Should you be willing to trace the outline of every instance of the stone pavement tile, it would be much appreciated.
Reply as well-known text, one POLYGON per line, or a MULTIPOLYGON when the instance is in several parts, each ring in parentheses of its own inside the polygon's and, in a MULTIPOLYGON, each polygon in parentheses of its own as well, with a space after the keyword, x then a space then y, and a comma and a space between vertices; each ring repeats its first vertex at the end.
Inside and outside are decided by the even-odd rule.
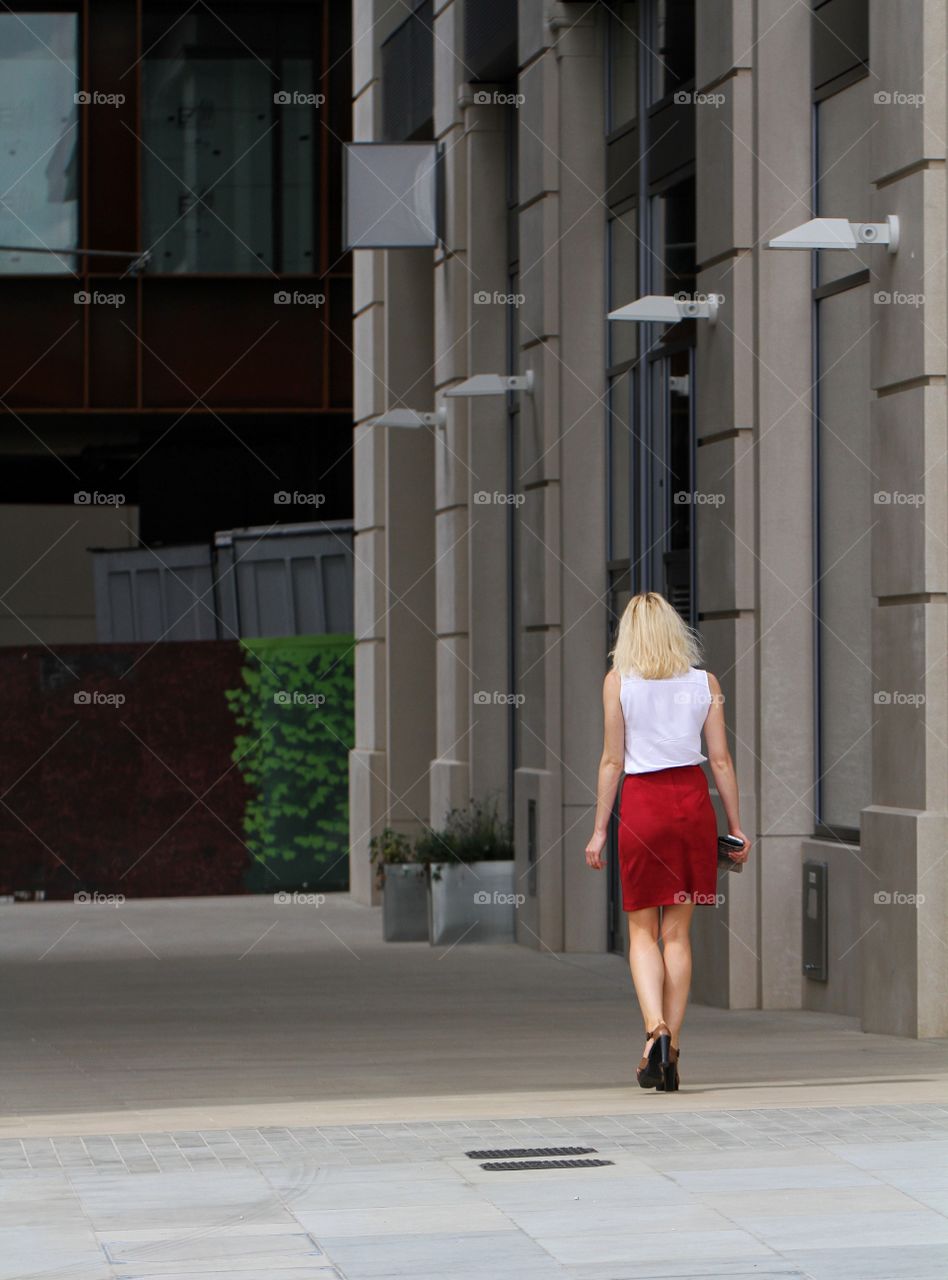
MULTIPOLYGON (((239 1276, 239 1280, 342 1280, 332 1264, 316 1262, 305 1266, 292 1265, 274 1270, 269 1267, 263 1270, 254 1265, 248 1269, 240 1268, 236 1272, 231 1264, 212 1262, 205 1263, 189 1263, 187 1271, 182 1271, 180 1263, 168 1264, 175 1269, 169 1270, 161 1267, 144 1271, 122 1269, 119 1280, 154 1280, 157 1276, 164 1280, 229 1280, 233 1276, 239 1276)), ((116 1280, 117 1273, 110 1268, 106 1280, 116 1280)), ((84 1274, 80 1280, 87 1280, 84 1274)))
POLYGON ((903 1193, 883 1185, 878 1180, 871 1186, 822 1189, 800 1187, 791 1189, 747 1190, 739 1192, 718 1190, 714 1193, 696 1192, 701 1203, 716 1210, 753 1231, 756 1217, 777 1217, 784 1215, 819 1217, 828 1211, 833 1213, 870 1212, 882 1214, 893 1211, 914 1212, 920 1208, 919 1203, 903 1193))
POLYGON ((794 1164, 736 1169, 719 1161, 716 1169, 684 1170, 668 1170, 665 1175, 686 1190, 693 1193, 712 1193, 726 1187, 729 1193, 753 1192, 758 1190, 827 1189, 846 1187, 878 1187, 878 1179, 871 1174, 843 1161, 833 1164, 794 1164))
POLYGON ((810 1280, 943 1280, 948 1272, 948 1252, 944 1245, 922 1244, 890 1244, 877 1247, 830 1248, 825 1250, 797 1249, 785 1251, 787 1260, 798 1264, 810 1280))
POLYGON ((872 1212, 852 1212, 816 1211, 808 1214, 754 1215, 747 1220, 748 1229, 778 1253, 786 1255, 804 1241, 811 1250, 835 1250, 841 1253, 852 1249, 913 1243, 944 1246, 944 1259, 948 1273, 948 1218, 920 1207, 912 1211, 872 1212))
POLYGON ((67 1226, 72 1223, 86 1223, 80 1202, 64 1173, 40 1174, 27 1172, 15 1178, 0 1179, 0 1227, 42 1227, 48 1224, 67 1226))
POLYGON ((348 1210, 356 1207, 367 1210, 380 1208, 452 1206, 471 1205, 482 1200, 480 1192, 459 1179, 431 1181, 376 1179, 372 1170, 364 1170, 364 1180, 335 1181, 316 1179, 299 1188, 286 1187, 282 1192, 285 1204, 296 1214, 317 1211, 348 1210))
POLYGON ((579 1202, 571 1206, 560 1205, 549 1209, 511 1209, 505 1210, 513 1223, 533 1238, 542 1241, 551 1236, 577 1236, 593 1234, 602 1238, 625 1237, 634 1232, 650 1233, 654 1242, 656 1232, 668 1232, 671 1238, 664 1253, 674 1256, 678 1234, 705 1233, 732 1230, 735 1224, 711 1208, 685 1199, 676 1204, 663 1206, 653 1204, 639 1206, 630 1195, 628 1202, 597 1205, 579 1202))
MULTIPOLYGON (((388 1164, 332 1165, 325 1164, 319 1158, 300 1157, 284 1168, 267 1168, 263 1175, 270 1184, 280 1187, 300 1180, 300 1169, 307 1169, 326 1185, 341 1186, 356 1184, 369 1180, 376 1184, 387 1182, 397 1185, 406 1181, 414 1183, 433 1182, 462 1184, 463 1180, 458 1170, 452 1163, 441 1160, 427 1160, 415 1162, 402 1161, 388 1164)), ((461 1172, 475 1162, 467 1160, 460 1163, 461 1172)))
POLYGON ((885 1179, 891 1185, 911 1193, 916 1189, 932 1191, 948 1191, 948 1161, 941 1168, 929 1167, 918 1170, 898 1168, 885 1170, 885 1179))
POLYGON ((0 1280, 22 1280, 29 1276, 73 1274, 83 1280, 99 1280, 100 1275, 112 1280, 112 1273, 93 1233, 87 1224, 76 1223, 63 1226, 54 1224, 40 1228, 28 1226, 0 1227, 0 1280))
POLYGON ((369 1237, 416 1234, 423 1235, 513 1231, 514 1227, 507 1217, 492 1205, 485 1204, 479 1197, 465 1204, 400 1206, 389 1208, 353 1208, 345 1210, 313 1211, 295 1211, 299 1222, 317 1238, 369 1237))
MULTIPOLYGON (((948 1216, 948 1188, 942 1187, 929 1188, 925 1183, 924 1178, 920 1176, 909 1181, 909 1185, 900 1186, 891 1178, 887 1176, 886 1181, 893 1187, 898 1186, 901 1192, 918 1204, 926 1207, 944 1216, 948 1216)), ((948 1266, 945 1273, 948 1274, 948 1266)))
MULTIPOLYGON (((570 1266, 565 1268, 570 1280, 696 1280, 696 1261, 665 1261, 661 1256, 633 1263, 611 1263, 605 1272, 602 1264, 570 1266)), ((811 1280, 807 1273, 799 1264, 776 1258, 762 1260, 750 1258, 743 1261, 730 1259, 701 1259, 700 1264, 700 1280, 811 1280)))
POLYGON ((605 1234, 589 1232, 538 1236, 536 1242, 564 1266, 597 1263, 602 1267, 602 1280, 607 1280, 609 1264, 630 1262, 647 1259, 662 1262, 670 1258, 675 1261, 690 1259, 703 1264, 706 1259, 724 1259, 735 1260, 754 1257, 773 1259, 776 1253, 760 1240, 740 1229, 726 1229, 705 1231, 684 1231, 671 1229, 649 1232, 638 1230, 605 1234))
POLYGON ((514 1230, 495 1233, 462 1233, 427 1235, 378 1236, 370 1239, 320 1237, 319 1242, 326 1254, 348 1280, 381 1280, 396 1277, 400 1280, 557 1280, 563 1274, 549 1254, 523 1234, 514 1230))
POLYGON ((69 1176, 90 1221, 98 1231, 179 1224, 183 1227, 215 1227, 224 1222, 251 1218, 257 1223, 292 1224, 292 1217, 282 1204, 279 1193, 257 1172, 251 1169, 229 1170, 218 1168, 211 1173, 191 1172, 181 1173, 99 1174, 82 1171, 69 1176))
POLYGON ((926 1140, 889 1143, 854 1143, 830 1146, 829 1152, 862 1168, 873 1170, 887 1170, 929 1168, 933 1170, 944 1170, 948 1165, 948 1140, 924 1141, 926 1140))
POLYGON ((152 1239, 143 1238, 127 1239, 100 1233, 100 1241, 107 1259, 115 1265, 133 1266, 147 1275, 150 1263, 178 1264, 207 1261, 215 1264, 219 1270, 249 1268, 278 1270, 291 1264, 299 1265, 310 1259, 323 1259, 325 1255, 308 1234, 299 1229, 285 1229, 279 1233, 230 1233, 225 1226, 219 1231, 179 1232, 176 1237, 164 1232, 152 1239))
MULTIPOLYGON (((657 1150, 651 1152, 644 1158, 648 1165, 657 1170, 674 1174, 679 1171, 726 1168, 731 1169, 748 1169, 774 1167, 782 1165, 842 1165, 846 1162, 842 1156, 815 1146, 796 1146, 792 1148, 749 1148, 727 1151, 725 1160, 721 1151, 709 1151, 657 1150)), ((907 1143, 898 1145, 913 1148, 919 1143, 907 1143)))
MULTIPOLYGON (((666 1205, 690 1202, 688 1193, 669 1179, 656 1174, 624 1176, 611 1178, 600 1176, 610 1171, 604 1169, 585 1171, 596 1177, 583 1177, 580 1170, 562 1171, 562 1175, 546 1181, 521 1175, 526 1181, 519 1181, 514 1177, 505 1177, 503 1182, 494 1184, 486 1182, 478 1186, 478 1192, 506 1212, 534 1208, 575 1207, 577 1203, 593 1206, 610 1205, 666 1205)), ((709 1185, 720 1186, 719 1178, 709 1185)))

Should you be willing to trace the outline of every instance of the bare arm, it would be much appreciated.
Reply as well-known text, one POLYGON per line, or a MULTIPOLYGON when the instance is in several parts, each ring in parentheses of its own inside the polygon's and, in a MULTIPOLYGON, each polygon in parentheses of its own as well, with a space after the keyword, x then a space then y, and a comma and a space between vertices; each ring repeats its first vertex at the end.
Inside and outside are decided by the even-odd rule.
POLYGON ((604 730, 604 743, 598 771, 597 802, 594 832, 585 850, 587 864, 594 869, 601 869, 603 865, 602 853, 607 837, 609 820, 612 812, 618 785, 624 770, 625 748, 625 732, 624 719, 619 696, 620 678, 618 671, 613 669, 606 675, 603 686, 604 730))
POLYGON ((708 679, 712 700, 704 725, 704 731, 708 760, 726 815, 729 833, 744 839, 744 848, 731 856, 740 861, 746 861, 751 843, 740 827, 739 794, 735 771, 727 742, 724 709, 724 698, 718 679, 709 672, 708 679))

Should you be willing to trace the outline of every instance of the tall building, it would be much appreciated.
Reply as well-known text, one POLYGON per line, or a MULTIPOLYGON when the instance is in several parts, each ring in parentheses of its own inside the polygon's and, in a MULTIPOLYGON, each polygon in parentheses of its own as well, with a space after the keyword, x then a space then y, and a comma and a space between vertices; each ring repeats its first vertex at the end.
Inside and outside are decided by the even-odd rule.
POLYGON ((443 213, 438 247, 357 251, 354 268, 357 739, 350 774, 353 891, 369 901, 368 838, 386 824, 410 832, 472 798, 496 793, 515 823, 518 869, 528 897, 518 912, 518 941, 556 951, 620 950, 624 944, 617 878, 586 869, 602 731, 601 686, 617 617, 633 591, 662 590, 703 636, 708 668, 721 679, 752 857, 743 875, 728 877, 723 905, 695 916, 695 998, 726 1007, 807 1009, 856 1015, 864 1029, 914 1036, 948 1035, 948 758, 946 448, 945 8, 938 0, 641 0, 625 3, 353 0, 355 140, 438 143, 443 213), (674 321, 607 321, 607 313, 653 294, 685 302, 674 321), (446 395, 476 374, 532 374, 533 387, 495 396, 446 395), (377 423, 386 410, 446 408, 446 419, 410 431, 377 423))
POLYGON ((0 569, 4 582, 0 645, 96 640, 90 546, 124 548, 210 542, 218 529, 351 518, 351 258, 341 243, 341 157, 351 113, 350 9, 326 0, 192 4, 185 0, 99 0, 52 4, 11 2, 0 11, 0 286, 4 339, 0 347, 0 569), (319 495, 319 504, 275 502, 275 493, 319 495))

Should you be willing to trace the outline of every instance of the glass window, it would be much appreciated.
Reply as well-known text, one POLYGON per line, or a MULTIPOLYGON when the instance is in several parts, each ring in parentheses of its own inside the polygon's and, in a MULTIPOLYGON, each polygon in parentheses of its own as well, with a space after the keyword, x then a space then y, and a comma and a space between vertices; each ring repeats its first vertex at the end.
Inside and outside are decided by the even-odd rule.
POLYGON ((693 465, 692 460, 693 438, 691 414, 691 349, 683 348, 650 362, 649 413, 648 432, 643 432, 639 449, 639 487, 644 517, 637 525, 636 564, 644 588, 662 592, 688 622, 692 621, 691 569, 693 465))
POLYGON ((143 41, 143 238, 152 253, 151 270, 168 273, 275 271, 285 273, 317 273, 315 169, 322 92, 319 80, 317 11, 291 5, 200 7, 154 3, 146 8, 143 41))
POLYGON ((641 43, 639 31, 639 6, 636 0, 626 3, 616 3, 610 16, 609 33, 609 70, 608 74, 609 94, 608 128, 612 132, 633 121, 637 114, 638 80, 638 60, 641 43))
POLYGON ((654 28, 650 62, 651 101, 658 101, 694 79, 695 63, 695 31, 694 0, 654 0, 654 28))
POLYGON ((869 435, 870 285, 864 285, 823 299, 819 305, 819 417, 818 426, 819 510, 818 562, 819 566, 820 775, 820 819, 826 826, 859 829, 861 809, 871 802, 871 725, 874 713, 871 662, 871 618, 870 535, 873 485, 869 435))
MULTIPOLYGON (((638 297, 638 262, 639 244, 636 209, 632 208, 609 219, 608 226, 609 273, 608 278, 608 303, 610 311, 633 301, 638 297)), ((614 367, 634 359, 638 352, 639 323, 619 321, 609 323, 609 365, 614 367)))
POLYGON ((608 402, 608 466, 610 519, 608 557, 610 561, 629 560, 631 547, 632 445, 632 411, 634 380, 634 372, 630 370, 610 380, 608 402))
MULTIPOLYGON (((77 17, 67 13, 19 13, 0 13, 0 130, 4 139, 0 152, 0 244, 31 249, 65 249, 78 247, 79 141, 77 94, 77 17)), ((78 268, 75 257, 48 253, 0 252, 0 272, 5 274, 72 273, 78 268)))
POLYGON ((652 237, 650 260, 652 283, 651 292, 658 294, 694 293, 696 278, 696 230, 695 185, 694 178, 687 178, 652 199, 652 237))

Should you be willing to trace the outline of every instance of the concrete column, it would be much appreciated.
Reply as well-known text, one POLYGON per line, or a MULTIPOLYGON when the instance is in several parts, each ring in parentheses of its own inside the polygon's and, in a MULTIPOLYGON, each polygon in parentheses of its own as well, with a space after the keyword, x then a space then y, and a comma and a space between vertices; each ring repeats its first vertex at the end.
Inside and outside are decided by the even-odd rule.
MULTIPOLYGON (((468 401, 448 401, 448 427, 437 432, 435 468, 436 594, 436 737, 429 773, 431 820, 437 827, 451 808, 466 805, 472 795, 470 768, 471 710, 475 676, 470 663, 469 586, 470 497, 468 450, 468 401)), ((435 21, 434 96, 435 135, 444 147, 446 210, 446 245, 435 254, 434 319, 434 380, 438 392, 468 374, 466 334, 471 293, 467 251, 469 224, 467 203, 468 149, 459 99, 463 77, 462 12, 460 4, 452 0, 437 12, 435 21)))
POLYGON ((760 0, 755 6, 753 184, 755 192, 754 261, 756 301, 756 453, 757 529, 755 562, 757 613, 754 655, 759 689, 757 747, 758 837, 760 1002, 764 1008, 799 1007, 802 999, 801 952, 801 842, 814 828, 813 581, 811 281, 810 254, 768 251, 766 241, 811 216, 811 163, 810 8, 787 0, 760 0))
MULTIPOLYGON (((527 885, 527 815, 532 801, 536 817, 536 891, 518 911, 517 938, 525 945, 564 948, 564 882, 562 733, 563 654, 561 494, 560 489, 563 421, 561 415, 562 367, 560 324, 565 310, 558 238, 564 229, 559 191, 565 168, 560 162, 561 87, 559 66, 552 48, 556 35, 531 5, 520 5, 519 93, 522 99, 517 111, 520 272, 519 346, 522 369, 534 369, 536 390, 522 401, 518 466, 524 501, 518 512, 518 691, 523 700, 518 719, 518 758, 515 778, 518 886, 527 885)), ((572 296, 568 305, 581 305, 572 296)))
POLYGON ((602 73, 604 24, 594 11, 565 15, 570 27, 552 30, 556 48, 544 58, 558 73, 558 195, 554 198, 558 219, 542 246, 548 257, 523 280, 524 293, 550 259, 547 303, 553 302, 557 275, 561 293, 558 352, 546 376, 556 381, 559 425, 559 557, 551 560, 550 571, 559 579, 560 630, 548 661, 549 678, 560 682, 547 696, 551 709, 558 700, 561 730, 547 766, 561 778, 562 880, 549 895, 549 910, 541 919, 540 937, 551 946, 562 928, 562 946, 567 951, 603 950, 607 943, 607 883, 605 874, 590 873, 583 852, 593 829, 598 765, 602 746, 602 683, 607 667, 605 482, 606 300, 604 264, 606 253, 606 211, 600 195, 605 191, 605 104, 602 73))
POLYGON ((870 2, 870 62, 877 85, 871 142, 874 219, 893 213, 901 217, 902 243, 897 254, 873 254, 874 289, 890 297, 887 305, 874 306, 872 447, 875 490, 889 499, 874 506, 872 539, 874 712, 872 804, 862 812, 862 855, 875 875, 863 898, 861 948, 864 970, 863 1029, 921 1037, 948 1035, 948 682, 946 678, 948 590, 948 519, 946 515, 946 237, 945 214, 946 48, 945 7, 937 0, 870 2))
MULTIPOLYGON (((755 640, 758 602, 755 548, 757 499, 753 450, 757 439, 755 336, 754 207, 747 194, 753 189, 755 100, 754 37, 751 0, 726 0, 696 8, 696 99, 694 107, 697 145, 698 289, 723 297, 716 325, 697 324, 697 492, 708 501, 696 504, 697 600, 707 666, 722 683, 731 749, 739 783, 743 829, 754 838, 759 831, 757 812, 758 739, 755 640)), ((743 871, 720 882, 726 898, 718 910, 697 912, 694 927, 695 999, 724 1007, 754 1007, 759 1004, 760 946, 758 895, 760 888, 760 846, 743 871)), ((719 830, 727 825, 719 801, 719 830)))
MULTIPOLYGON (((428 408, 432 407, 431 258, 422 251, 360 251, 354 254, 354 607, 356 694, 355 746, 350 755, 350 885, 355 900, 370 903, 376 896, 369 859, 369 839, 387 825, 412 833, 428 820, 427 771, 434 737, 434 579, 434 535, 430 504, 434 489, 432 437, 428 431, 399 431, 374 425, 374 418, 391 407, 428 408)), ((379 70, 379 46, 405 13, 378 0, 355 0, 353 8, 354 140, 377 140, 381 117, 379 70)))

